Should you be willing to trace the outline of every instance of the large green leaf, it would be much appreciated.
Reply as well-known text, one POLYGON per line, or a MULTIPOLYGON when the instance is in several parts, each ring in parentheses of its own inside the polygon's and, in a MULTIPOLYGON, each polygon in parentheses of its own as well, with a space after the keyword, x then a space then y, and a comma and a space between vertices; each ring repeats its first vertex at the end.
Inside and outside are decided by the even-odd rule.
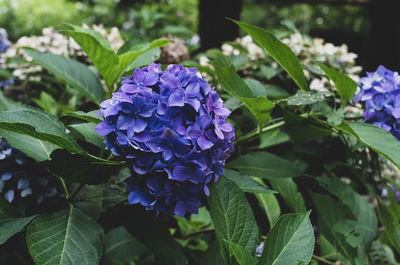
POLYGON ((101 136, 100 135, 96 133, 95 128, 97 124, 93 123, 76 123, 78 124, 73 124, 68 126, 68 128, 78 136, 74 138, 79 138, 84 140, 102 149, 105 149, 105 145, 104 143, 105 137, 101 136))
MULTIPOLYGON (((31 108, 27 108, 25 109, 0 111, 0 128, 21 134, 30 136, 67 150, 72 153, 79 153, 83 151, 79 145, 68 135, 64 126, 56 117, 37 109, 31 108)), ((44 146, 42 150, 48 150, 48 146, 44 146)), ((25 148, 18 147, 24 152, 25 152, 25 148)), ((29 148, 27 148, 28 152, 29 148)))
POLYGON ((97 104, 104 100, 105 94, 103 87, 100 82, 95 73, 90 70, 84 65, 72 59, 64 57, 64 56, 47 53, 41 53, 37 51, 29 49, 24 49, 24 52, 30 56, 39 64, 46 69, 54 74, 59 78, 63 80, 73 87, 77 89, 89 99, 97 104))
POLYGON ((394 254, 390 247, 386 245, 379 241, 374 241, 371 246, 371 247, 369 251, 369 255, 371 262, 371 264, 376 265, 396 265, 398 264, 395 259, 394 254))
POLYGON ((211 186, 209 201, 210 208, 210 212, 216 231, 216 235, 220 245, 220 249, 225 262, 228 265, 234 264, 233 253, 227 242, 231 242, 240 245, 247 251, 253 255, 256 247, 258 234, 258 230, 252 210, 243 193, 233 182, 222 176, 219 181, 211 186))
POLYGON ((310 212, 305 213, 291 214, 284 215, 278 219, 278 220, 267 235, 264 244, 264 249, 259 265, 284 265, 307 264, 310 262, 314 249, 314 245, 315 241, 313 228, 310 221, 309 216, 310 212))
MULTIPOLYGON (((255 194, 256 199, 258 200, 261 207, 264 211, 266 215, 270 225, 272 228, 272 226, 281 214, 281 211, 279 203, 276 198, 274 194, 262 194, 256 193, 258 194, 255 194)), ((256 178, 256 182, 257 180, 261 185, 265 186, 261 178, 256 178)))
POLYGON ((263 125, 268 117, 275 106, 273 103, 266 98, 261 96, 254 97, 252 91, 244 81, 240 77, 236 72, 232 64, 232 63, 228 57, 217 57, 217 59, 212 62, 218 77, 218 81, 224 89, 226 91, 231 95, 241 100, 252 113, 257 120, 260 125, 263 125))
POLYGON ((245 192, 256 193, 275 193, 274 191, 267 188, 263 185, 246 175, 241 174, 238 172, 234 170, 226 169, 224 175, 229 179, 235 183, 241 190, 245 192))
POLYGON ((227 242, 236 260, 239 265, 256 265, 257 261, 256 257, 253 255, 243 247, 235 243, 229 241, 227 242))
POLYGON ((281 65, 292 78, 301 90, 308 90, 306 79, 303 72, 303 69, 298 59, 291 49, 279 40, 271 33, 258 27, 254 26, 238 21, 232 20, 237 24, 245 31, 263 48, 281 65))
POLYGON ((276 178, 272 179, 268 179, 271 184, 272 188, 276 190, 283 198, 286 203, 292 211, 297 212, 302 212, 306 211, 306 208, 304 199, 302 194, 298 191, 298 187, 296 183, 295 183, 293 179, 289 178, 281 179, 276 178))
POLYGON ((399 254, 400 252, 400 229, 398 220, 394 218, 393 217, 387 207, 381 204, 380 204, 378 208, 377 207, 380 220, 382 223, 384 227, 384 232, 390 243, 396 250, 399 254))
POLYGON ((343 122, 338 128, 341 130, 354 136, 362 143, 391 161, 398 167, 400 168, 400 143, 395 137, 385 130, 379 127, 369 124, 361 122, 343 122))
POLYGON ((339 72, 334 69, 330 68, 319 62, 316 62, 323 70, 325 72, 329 79, 331 79, 334 83, 336 87, 341 98, 343 108, 346 104, 347 104, 348 100, 353 96, 356 91, 357 87, 358 86, 356 82, 349 77, 339 72))
POLYGON ((329 196, 317 194, 312 193, 312 199, 316 208, 318 215, 318 230, 325 238, 329 239, 341 254, 348 259, 354 264, 354 257, 356 257, 356 249, 351 247, 346 241, 344 235, 335 231, 334 226, 339 220, 345 219, 349 219, 349 213, 347 213, 345 208, 338 202, 329 197, 329 196))
POLYGON ((133 257, 138 256, 146 255, 151 253, 149 249, 141 243, 134 238, 125 228, 120 226, 109 231, 105 236, 105 247, 104 260, 105 264, 122 264, 130 261, 133 257))
POLYGON ((332 93, 328 91, 316 92, 303 91, 299 91, 293 96, 286 98, 288 105, 296 106, 307 105, 316 103, 326 101, 327 98, 333 96, 333 94, 332 93))
POLYGON ((262 178, 288 178, 295 177, 303 175, 303 172, 294 165, 294 163, 273 154, 266 152, 255 152, 243 155, 228 164, 227 167, 230 168, 235 169, 241 172, 250 176, 254 176, 262 178))
POLYGON ((103 235, 103 229, 81 211, 71 206, 69 209, 65 209, 49 215, 43 215, 34 220, 28 229, 27 236, 27 243, 29 252, 37 265, 53 264, 64 265, 98 265, 100 259, 103 251, 102 247, 103 235))
MULTIPOLYGON (((23 151, 25 154, 39 162, 50 159, 50 155, 54 150, 58 148, 57 146, 30 136, 18 133, 0 128, 0 135, 4 137, 12 146, 23 151)), ((31 109, 30 107, 12 101, 8 99, 0 92, 0 111, 14 110, 18 110, 31 109)))
POLYGON ((60 177, 76 182, 86 184, 98 184, 104 182, 121 168, 125 163, 121 161, 111 161, 102 159, 86 154, 71 154, 63 150, 56 150, 51 156, 52 160, 41 163, 54 174, 60 177))
POLYGON ((360 195, 354 191, 351 187, 338 179, 334 179, 323 177, 318 177, 317 179, 319 183, 327 189, 331 193, 337 197, 344 205, 348 206, 351 211, 358 222, 370 229, 368 230, 363 230, 361 234, 361 238, 363 242, 365 247, 371 243, 375 236, 377 228, 377 220, 376 215, 372 207, 365 198, 360 195))
POLYGON ((6 242, 10 237, 19 232, 30 222, 37 216, 30 216, 32 217, 11 218, 4 218, 0 217, 0 245, 6 242))

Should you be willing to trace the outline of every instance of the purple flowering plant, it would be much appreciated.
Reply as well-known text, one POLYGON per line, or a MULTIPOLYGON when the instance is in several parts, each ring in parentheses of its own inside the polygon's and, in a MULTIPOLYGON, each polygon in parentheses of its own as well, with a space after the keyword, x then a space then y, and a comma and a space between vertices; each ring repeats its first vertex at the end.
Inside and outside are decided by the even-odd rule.
POLYGON ((152 63, 148 66, 136 69, 131 76, 124 78, 118 91, 113 94, 112 98, 101 103, 100 115, 105 119, 96 126, 96 133, 106 137, 106 146, 113 154, 126 159, 132 172, 132 176, 127 180, 128 198, 130 204, 139 203, 147 208, 162 212, 172 212, 182 217, 187 213, 197 213, 201 204, 202 194, 209 195, 208 184, 217 181, 219 176, 224 174, 225 161, 233 150, 233 142, 235 135, 233 126, 226 120, 230 112, 224 105, 216 90, 200 76, 195 68, 187 68, 181 65, 169 65, 163 72, 159 64, 152 63))

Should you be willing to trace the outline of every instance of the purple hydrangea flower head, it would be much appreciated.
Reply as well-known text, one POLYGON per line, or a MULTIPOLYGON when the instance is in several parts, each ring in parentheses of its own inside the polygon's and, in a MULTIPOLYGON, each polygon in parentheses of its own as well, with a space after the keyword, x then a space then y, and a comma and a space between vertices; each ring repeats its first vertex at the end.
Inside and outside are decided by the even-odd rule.
POLYGON ((121 87, 112 97, 101 104, 99 116, 103 116, 103 121, 98 124, 96 128, 97 133, 106 137, 106 146, 114 154, 127 160, 132 171, 132 175, 127 182, 127 188, 129 193, 128 200, 130 204, 140 204, 150 210, 154 209, 158 212, 168 212, 183 216, 187 213, 196 213, 201 205, 202 194, 210 194, 207 185, 218 180, 218 177, 224 173, 223 167, 233 149, 233 142, 235 135, 233 126, 226 120, 230 113, 213 87, 198 74, 196 68, 187 68, 181 65, 169 65, 163 72, 159 64, 154 64, 136 69, 131 76, 123 78, 121 87))
POLYGON ((57 189, 57 179, 53 176, 47 175, 41 169, 38 173, 37 169, 32 164, 29 158, 22 152, 10 146, 4 138, 0 136, 0 194, 10 203, 16 200, 26 199, 31 202, 33 201, 38 204, 40 204, 47 198, 54 197, 59 193, 57 189))
POLYGON ((5 29, 1 28, 0 29, 0 53, 4 53, 10 46, 10 42, 7 37, 7 33, 5 29))
POLYGON ((368 73, 366 77, 363 77, 359 83, 359 87, 360 91, 356 94, 354 101, 357 102, 365 102, 364 121, 370 123, 371 123, 384 129, 393 134, 396 138, 400 140, 400 75, 396 72, 391 71, 380 65, 376 72, 368 73))

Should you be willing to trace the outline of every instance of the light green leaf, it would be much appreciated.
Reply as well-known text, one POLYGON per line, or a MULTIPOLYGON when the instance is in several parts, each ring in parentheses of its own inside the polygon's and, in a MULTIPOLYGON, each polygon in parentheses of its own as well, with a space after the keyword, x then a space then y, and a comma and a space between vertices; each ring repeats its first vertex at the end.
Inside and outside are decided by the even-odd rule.
POLYGON ((66 58, 64 56, 47 53, 41 53, 37 51, 29 49, 23 49, 25 53, 32 57, 36 62, 46 69, 54 74, 59 78, 66 82, 74 88, 78 89, 83 94, 90 100, 97 104, 104 100, 105 94, 103 87, 100 82, 95 73, 90 70, 84 65, 72 59, 66 58))
POLYGON ((71 206, 69 209, 65 209, 49 215, 43 215, 34 220, 28 229, 27 236, 27 243, 29 252, 36 264, 41 265, 49 264, 68 265, 76 264, 83 265, 97 265, 102 255, 102 249, 103 231, 101 227, 81 211, 71 206))
POLYGON ((241 174, 238 172, 234 170, 226 169, 225 172, 225 177, 226 177, 232 181, 243 191, 257 194, 258 193, 275 193, 274 191, 267 188, 263 185, 254 180, 250 177, 246 175, 241 174))
POLYGON ((102 120, 96 117, 96 116, 99 111, 98 110, 94 110, 89 112, 78 111, 72 112, 68 112, 63 116, 73 117, 81 119, 89 122, 96 123, 96 124, 102 121, 102 120))
POLYGON ((316 62, 317 65, 321 67, 328 77, 330 79, 333 81, 336 87, 341 98, 343 108, 347 103, 348 101, 355 93, 358 86, 356 82, 349 77, 339 72, 334 69, 330 68, 319 62, 316 62))
POLYGON ((226 241, 235 243, 243 247, 247 251, 254 255, 258 236, 258 230, 252 210, 243 193, 233 182, 222 176, 219 181, 211 186, 209 201, 210 208, 210 212, 216 231, 216 235, 220 245, 220 250, 225 263, 228 265, 234 264, 233 261, 234 260, 233 253, 226 241))
POLYGON ((252 113, 260 125, 263 125, 268 117, 275 106, 273 103, 266 98, 261 96, 255 97, 254 98, 252 90, 248 86, 240 77, 236 72, 229 58, 225 57, 217 57, 217 59, 212 62, 218 77, 219 82, 226 92, 235 97, 241 100, 252 113))
POLYGON ((325 101, 327 97, 330 97, 334 95, 330 92, 328 91, 316 92, 312 92, 298 91, 295 95, 288 98, 287 99, 288 105, 296 106, 307 105, 325 101))
POLYGON ((260 139, 260 143, 259 148, 261 149, 277 145, 287 142, 291 139, 290 138, 288 134, 279 129, 274 129, 276 130, 269 131, 265 133, 261 134, 260 139))
POLYGON ((374 241, 371 246, 370 250, 369 251, 369 255, 371 262, 371 264, 378 265, 396 265, 398 264, 395 259, 394 254, 390 247, 386 245, 379 241, 374 241))
POLYGON ((231 251, 232 251, 235 258, 239 265, 256 265, 256 263, 257 261, 255 256, 241 246, 235 243, 228 241, 227 242, 231 251))
POLYGON ((303 172, 295 166, 292 162, 270 153, 266 152, 255 152, 243 155, 228 164, 227 167, 230 168, 235 169, 241 172, 250 176, 255 176, 261 178, 290 178, 299 176, 303 175, 303 172))
POLYGON ((68 126, 68 128, 72 131, 76 132, 76 133, 81 136, 79 137, 90 143, 102 149, 106 148, 104 143, 105 137, 98 135, 95 130, 96 124, 92 123, 76 123, 78 124, 73 124, 68 126))
POLYGON ((284 265, 307 264, 311 261, 312 253, 313 255, 315 241, 314 236, 314 232, 309 217, 310 212, 305 213, 291 214, 284 215, 278 219, 278 220, 267 235, 264 244, 264 249, 259 265, 284 265))
POLYGON ((281 195, 286 203, 292 211, 297 212, 302 212, 306 211, 306 208, 304 199, 302 194, 298 191, 298 187, 296 183, 295 183, 293 179, 289 178, 281 179, 275 178, 273 179, 269 179, 269 183, 270 182, 272 187, 281 195))
POLYGON ((15 234, 21 231, 27 224, 33 220, 36 216, 30 216, 32 217, 11 218, 1 218, 0 216, 0 245, 4 243, 11 237, 15 234))
POLYGON ((267 97, 267 94, 266 89, 262 83, 257 80, 249 78, 242 79, 247 85, 251 91, 254 97, 258 97, 259 96, 263 97, 267 97))
POLYGON ((105 236, 105 247, 104 260, 105 264, 116 264, 116 262, 122 263, 125 262, 129 262, 133 257, 146 255, 151 253, 149 249, 133 237, 125 228, 120 226, 109 231, 105 236))
MULTIPOLYGON (((281 215, 281 211, 279 203, 276 198, 274 194, 264 194, 257 193, 255 196, 259 203, 261 207, 264 211, 268 219, 269 223, 271 227, 279 217, 281 215)), ((266 186, 260 178, 255 178, 255 180, 259 182, 262 185, 266 187, 266 186)))
POLYGON ((347 133, 356 137, 359 141, 373 150, 377 152, 391 161, 398 167, 400 168, 400 143, 395 137, 385 130, 379 127, 370 124, 359 122, 343 122, 338 128, 343 131, 347 133))
POLYGON ((271 33, 258 27, 253 26, 239 21, 231 20, 237 24, 245 31, 263 48, 281 65, 292 78, 299 88, 303 90, 308 90, 306 79, 304 75, 303 70, 298 59, 291 49, 279 40, 271 33))
POLYGON ((51 161, 46 161, 41 164, 44 166, 57 176, 76 182, 86 184, 98 184, 104 182, 115 173, 124 165, 124 161, 110 161, 86 154, 71 154, 63 150, 56 150, 51 156, 51 161))
MULTIPOLYGON (((30 136, 18 133, 4 129, 0 128, 0 135, 4 137, 8 141, 10 145, 24 152, 28 156, 39 162, 50 159, 50 155, 54 150, 58 148, 57 146, 30 136)), ((16 102, 14 102, 8 99, 0 92, 0 111, 17 110, 34 109, 16 102)))

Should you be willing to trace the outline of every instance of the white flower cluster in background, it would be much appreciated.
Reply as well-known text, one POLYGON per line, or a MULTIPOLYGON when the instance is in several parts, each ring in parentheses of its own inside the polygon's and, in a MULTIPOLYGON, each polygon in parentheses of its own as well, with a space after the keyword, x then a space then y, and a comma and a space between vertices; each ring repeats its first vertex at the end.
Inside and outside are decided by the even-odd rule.
MULTIPOLYGON (((299 33, 295 33, 286 38, 281 41, 289 46, 294 52, 302 64, 307 64, 312 65, 314 60, 319 61, 325 64, 329 67, 334 68, 351 77, 354 81, 358 82, 360 80, 359 75, 362 70, 362 66, 357 66, 355 60, 358 56, 354 53, 348 52, 348 46, 344 44, 340 46, 335 46, 334 44, 325 42, 322 38, 315 38, 313 39, 305 37, 299 33)), ((310 89, 317 91, 325 91, 330 89, 328 88, 333 86, 326 78, 317 76, 306 69, 303 70, 307 78, 310 82, 310 89)))
MULTIPOLYGON (((77 43, 73 39, 61 34, 52 27, 43 28, 41 36, 23 36, 4 53, 0 62, 0 66, 4 68, 13 69, 13 76, 18 78, 20 80, 40 81, 40 76, 34 76, 30 74, 44 70, 40 66, 29 63, 9 63, 10 59, 14 57, 21 57, 28 62, 33 61, 30 57, 21 51, 20 48, 25 47, 29 47, 37 50, 41 52, 50 53, 75 58, 82 58, 83 61, 88 61, 87 56, 77 43)), ((118 28, 114 27, 108 32, 102 25, 92 25, 93 29, 99 33, 110 43, 112 48, 116 51, 124 44, 124 42, 119 32, 118 28)), ((84 28, 90 28, 86 25, 83 25, 84 28)))
MULTIPOLYGON (((261 47, 260 47, 256 44, 254 42, 251 36, 247 35, 245 37, 236 39, 235 42, 239 44, 248 51, 247 57, 248 56, 249 57, 251 61, 256 61, 256 60, 265 58, 265 54, 261 47)), ((222 45, 221 49, 224 55, 230 56, 231 55, 239 55, 241 52, 237 49, 228 43, 222 45)))

